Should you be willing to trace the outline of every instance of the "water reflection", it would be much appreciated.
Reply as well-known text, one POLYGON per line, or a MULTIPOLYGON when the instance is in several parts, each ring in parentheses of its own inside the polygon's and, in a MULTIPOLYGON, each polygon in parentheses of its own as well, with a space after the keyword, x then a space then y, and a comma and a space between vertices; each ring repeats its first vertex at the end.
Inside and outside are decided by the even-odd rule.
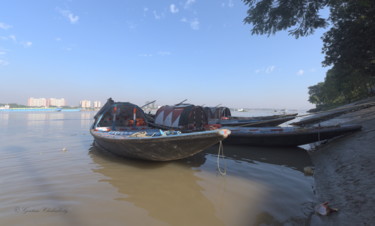
POLYGON ((47 114, 45 113, 27 113, 27 126, 32 126, 43 125, 47 119, 47 114))
POLYGON ((198 184, 203 179, 195 174, 200 171, 186 166, 190 164, 203 164, 204 160, 196 157, 189 160, 167 163, 149 162, 145 161, 129 160, 117 157, 92 147, 90 150, 90 156, 96 164, 101 166, 97 169, 93 169, 93 171, 102 174, 108 178, 101 181, 109 183, 119 190, 119 192, 127 197, 118 197, 117 200, 127 201, 147 211, 152 218, 157 219, 172 225, 181 225, 182 222, 189 222, 189 225, 224 225, 216 216, 214 205, 203 194, 204 188, 198 184))
POLYGON ((219 147, 215 146, 190 158, 164 163, 130 160, 118 157, 93 147, 90 150, 90 157, 99 167, 93 169, 93 171, 107 177, 99 182, 110 184, 117 189, 120 194, 114 199, 131 203, 147 212, 153 218, 172 225, 181 225, 181 221, 188 225, 236 225, 287 224, 304 223, 308 222, 311 212, 305 210, 306 203, 311 203, 312 197, 311 185, 312 179, 305 176, 301 173, 304 166, 312 164, 305 149, 295 148, 288 149, 256 148, 241 146, 232 146, 226 145, 224 149, 228 170, 227 176, 219 176, 216 170, 216 158, 219 147))
MULTIPOLYGON (((297 147, 289 147, 285 148, 281 147, 258 147, 248 146, 232 145, 224 144, 224 154, 226 158, 231 159, 237 161, 244 161, 250 163, 255 163, 255 161, 277 165, 284 166, 303 172, 304 167, 313 165, 309 156, 309 155, 305 149, 297 147)), ((214 146, 206 150, 206 153, 213 154, 217 155, 218 151, 218 146, 214 146)))
POLYGON ((88 112, 82 111, 84 112, 80 112, 80 118, 81 126, 83 127, 85 127, 90 128, 88 127, 92 124, 93 120, 93 117, 95 113, 93 112, 88 112))
POLYGON ((58 112, 52 112, 54 113, 47 114, 47 120, 49 120, 49 124, 52 126, 56 127, 56 129, 63 129, 64 121, 65 117, 64 113, 58 112))
POLYGON ((5 112, 0 112, 0 126, 3 127, 7 127, 9 119, 9 113, 5 112))
POLYGON ((59 129, 62 129, 62 127, 64 123, 65 116, 64 113, 58 112, 34 112, 36 113, 30 112, 27 113, 27 126, 38 126, 47 124, 47 123, 53 126, 56 126, 58 130, 59 129))

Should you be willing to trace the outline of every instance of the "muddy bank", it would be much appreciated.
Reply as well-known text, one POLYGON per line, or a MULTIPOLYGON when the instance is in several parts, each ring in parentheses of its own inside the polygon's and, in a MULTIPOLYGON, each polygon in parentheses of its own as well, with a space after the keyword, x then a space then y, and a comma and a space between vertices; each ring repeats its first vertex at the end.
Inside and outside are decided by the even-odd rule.
POLYGON ((375 98, 371 98, 356 104, 366 105, 366 107, 348 111, 333 118, 323 121, 319 121, 320 125, 353 124, 358 124, 362 125, 362 130, 358 132, 333 140, 323 145, 317 150, 309 152, 315 168, 314 176, 315 182, 315 191, 318 204, 328 201, 332 207, 337 207, 339 211, 328 216, 314 216, 311 221, 311 225, 371 225, 375 224, 375 216, 374 212, 375 206, 375 108, 375 98))

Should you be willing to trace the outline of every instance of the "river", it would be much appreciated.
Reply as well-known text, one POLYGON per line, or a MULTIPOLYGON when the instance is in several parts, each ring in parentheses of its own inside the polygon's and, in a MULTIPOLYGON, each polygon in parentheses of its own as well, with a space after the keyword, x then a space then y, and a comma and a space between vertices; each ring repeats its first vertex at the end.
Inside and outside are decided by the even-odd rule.
POLYGON ((218 146, 214 146, 188 159, 163 163, 132 160, 117 157, 92 146, 93 139, 89 132, 94 112, 0 112, 0 225, 108 225, 216 225, 304 225, 308 224, 313 213, 314 193, 314 178, 303 174, 303 168, 312 164, 306 151, 301 148, 266 148, 224 145, 225 158, 217 159, 218 146), (219 173, 218 168, 226 172, 226 176, 219 173))

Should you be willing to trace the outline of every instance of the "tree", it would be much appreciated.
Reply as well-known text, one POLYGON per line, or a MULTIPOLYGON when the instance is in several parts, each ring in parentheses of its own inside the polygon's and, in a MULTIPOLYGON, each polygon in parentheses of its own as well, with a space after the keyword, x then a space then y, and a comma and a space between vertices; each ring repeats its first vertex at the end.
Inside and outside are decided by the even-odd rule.
POLYGON ((325 28, 328 24, 327 20, 319 15, 320 10, 330 5, 332 1, 328 0, 243 0, 245 4, 249 6, 249 10, 247 12, 247 16, 244 20, 245 23, 253 25, 252 34, 261 34, 259 35, 267 34, 269 35, 274 34, 278 31, 284 30, 292 28, 289 33, 297 38, 301 36, 305 36, 313 33, 316 28, 325 28))
POLYGON ((375 35, 375 0, 357 0, 355 1, 348 1, 333 8, 331 8, 331 15, 330 17, 333 24, 332 28, 323 35, 323 51, 326 55, 323 64, 325 66, 334 65, 341 68, 345 68, 352 67, 352 69, 357 70, 357 73, 366 74, 370 77, 375 77, 375 43, 374 39, 375 35))
POLYGON ((322 52, 326 55, 322 66, 332 66, 332 69, 328 71, 324 83, 309 87, 309 92, 310 96, 309 101, 318 105, 322 105, 344 103, 362 98, 367 96, 374 90, 375 78, 375 0, 243 0, 249 7, 248 14, 244 21, 245 23, 253 25, 252 30, 252 34, 265 34, 269 35, 274 34, 278 31, 290 29, 288 33, 296 38, 312 34, 316 28, 326 28, 330 23, 331 27, 322 37, 323 43, 323 47, 322 52), (330 14, 328 18, 324 18, 320 16, 320 10, 326 7, 330 9, 330 14))
POLYGON ((324 98, 323 94, 324 84, 325 83, 321 82, 313 86, 308 87, 309 91, 309 102, 310 102, 317 105, 318 106, 323 104, 324 102, 324 98))

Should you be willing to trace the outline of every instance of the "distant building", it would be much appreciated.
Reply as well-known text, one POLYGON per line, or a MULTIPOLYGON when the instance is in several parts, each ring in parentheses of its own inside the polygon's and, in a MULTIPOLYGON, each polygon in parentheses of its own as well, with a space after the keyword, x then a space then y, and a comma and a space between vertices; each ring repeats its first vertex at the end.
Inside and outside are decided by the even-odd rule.
POLYGON ((49 98, 47 102, 48 107, 49 106, 53 106, 60 107, 65 106, 67 105, 65 99, 63 98, 58 99, 54 98, 49 98))
POLYGON ((90 108, 91 106, 91 101, 87 100, 84 100, 80 101, 80 106, 83 108, 90 108))
POLYGON ((59 107, 66 106, 66 102, 64 98, 56 99, 58 98, 35 98, 31 97, 28 99, 28 103, 27 105, 31 107, 45 107, 54 106, 59 107))
POLYGON ((10 107, 10 105, 3 105, 5 106, 0 106, 0 109, 9 109, 10 107))
POLYGON ((47 107, 47 99, 45 98, 36 98, 30 97, 28 100, 28 106, 33 107, 47 107))
POLYGON ((93 107, 96 108, 100 108, 101 106, 101 102, 99 101, 94 101, 93 103, 93 107))

